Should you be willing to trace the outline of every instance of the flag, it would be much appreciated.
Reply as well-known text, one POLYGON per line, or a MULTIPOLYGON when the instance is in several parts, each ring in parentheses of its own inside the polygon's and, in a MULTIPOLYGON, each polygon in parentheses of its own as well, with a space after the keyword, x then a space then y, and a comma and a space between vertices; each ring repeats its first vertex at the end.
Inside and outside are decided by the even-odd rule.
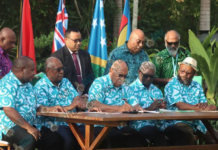
POLYGON ((65 45, 64 36, 66 29, 67 31, 68 23, 68 16, 63 0, 60 0, 59 3, 57 15, 55 26, 54 36, 52 49, 52 53, 63 47, 65 45))
POLYGON ((20 31, 19 46, 18 56, 27 56, 33 59, 36 67, 35 50, 34 43, 34 39, 32 25, 31 12, 29 0, 23 0, 23 4, 21 17, 21 27, 20 31))
POLYGON ((118 35, 117 46, 118 47, 124 44, 126 40, 127 41, 128 41, 131 31, 130 15, 129 2, 129 0, 125 0, 125 4, 123 13, 122 17, 119 31, 118 35))
POLYGON ((104 9, 103 4, 103 0, 97 0, 96 3, 93 18, 91 30, 90 38, 89 42, 88 51, 91 57, 91 59, 93 71, 96 77, 102 76, 104 72, 106 66, 107 60, 107 46, 105 28, 104 9))

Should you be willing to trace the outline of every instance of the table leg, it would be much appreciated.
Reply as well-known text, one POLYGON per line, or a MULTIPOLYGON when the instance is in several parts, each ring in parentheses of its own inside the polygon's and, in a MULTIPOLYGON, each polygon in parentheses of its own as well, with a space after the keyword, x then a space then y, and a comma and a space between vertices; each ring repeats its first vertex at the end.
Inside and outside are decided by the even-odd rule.
POLYGON ((85 141, 83 136, 75 123, 68 123, 70 128, 78 142, 83 150, 85 149, 85 141))
POLYGON ((211 135, 215 141, 217 144, 218 142, 218 136, 215 131, 213 127, 211 125, 208 120, 202 120, 204 119, 200 120, 203 122, 208 131, 211 135))
POLYGON ((94 125, 85 125, 85 149, 88 150, 89 150, 92 143, 94 139, 94 125))

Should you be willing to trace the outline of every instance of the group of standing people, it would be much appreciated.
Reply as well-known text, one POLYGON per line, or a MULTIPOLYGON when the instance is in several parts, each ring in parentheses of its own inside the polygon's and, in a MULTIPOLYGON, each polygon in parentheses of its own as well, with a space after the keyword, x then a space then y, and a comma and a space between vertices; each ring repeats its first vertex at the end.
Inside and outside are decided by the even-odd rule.
MULTIPOLYGON (((157 110, 161 108, 173 110, 181 110, 212 111, 217 109, 214 105, 208 105, 202 88, 200 84, 192 80, 197 71, 197 61, 190 57, 190 52, 180 47, 180 36, 178 32, 174 30, 168 31, 165 35, 164 40, 166 48, 153 57, 152 63, 143 48, 146 39, 143 31, 139 29, 133 30, 128 41, 123 45, 115 49, 110 53, 105 71, 105 75, 95 79, 94 73, 92 69, 90 55, 85 51, 80 49, 82 38, 80 31, 75 28, 68 28, 65 33, 65 46, 54 53, 45 61, 45 76, 36 83, 33 88, 30 83, 34 77, 35 73, 35 67, 32 59, 22 56, 15 60, 13 66, 7 54, 15 47, 16 37, 13 31, 8 28, 3 28, 0 32, 0 114, 1 121, 0 126, 0 139, 7 141, 13 145, 21 146, 25 150, 34 150, 35 147, 46 150, 50 149, 57 150, 79 149, 79 146, 67 123, 52 117, 48 117, 36 116, 36 112, 65 112, 90 111, 115 112, 131 111, 136 110, 157 110)), ((140 121, 131 121, 128 126, 122 127, 114 127, 103 142, 101 147, 118 147, 147 146, 149 141, 155 146, 180 145, 190 145, 195 144, 195 134, 204 139, 206 143, 215 143, 205 127, 200 120, 188 121, 142 120, 140 121)), ((95 129, 95 137, 101 131, 102 126, 96 124, 95 129)), ((84 124, 76 124, 84 136, 85 129, 84 124)))

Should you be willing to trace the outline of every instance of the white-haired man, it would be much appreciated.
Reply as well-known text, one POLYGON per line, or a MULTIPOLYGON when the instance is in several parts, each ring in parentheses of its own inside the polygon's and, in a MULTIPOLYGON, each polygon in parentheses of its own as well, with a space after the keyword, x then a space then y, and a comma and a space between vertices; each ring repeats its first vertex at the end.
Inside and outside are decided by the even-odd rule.
MULTIPOLYGON (((150 61, 146 61, 141 64, 141 65, 138 71, 138 77, 130 86, 134 92, 134 93, 137 98, 138 102, 137 102, 143 110, 156 110, 160 108, 165 108, 167 104, 163 100, 163 95, 161 91, 155 86, 152 83, 155 76, 156 69, 154 64, 150 61)), ((186 133, 183 131, 174 126, 169 126, 165 129, 163 125, 161 125, 165 122, 163 120, 159 121, 155 120, 137 120, 139 121, 134 121, 130 122, 130 127, 131 127, 139 131, 140 134, 153 143, 154 146, 167 146, 168 144, 167 140, 165 138, 165 134, 169 139, 170 145, 186 145, 190 144, 188 142, 186 133), (160 126, 164 131, 163 133, 159 128, 160 126)), ((132 104, 131 101, 130 104, 132 104)))
POLYGON ((154 80, 154 84, 157 84, 162 92, 164 92, 164 87, 172 78, 173 77, 177 75, 177 72, 179 67, 177 63, 183 61, 186 57, 190 56, 190 52, 189 51, 182 48, 183 47, 179 47, 180 45, 180 35, 177 31, 173 30, 169 30, 165 35, 165 38, 164 38, 166 49, 163 50, 154 56, 153 61, 156 67, 156 77, 154 80))

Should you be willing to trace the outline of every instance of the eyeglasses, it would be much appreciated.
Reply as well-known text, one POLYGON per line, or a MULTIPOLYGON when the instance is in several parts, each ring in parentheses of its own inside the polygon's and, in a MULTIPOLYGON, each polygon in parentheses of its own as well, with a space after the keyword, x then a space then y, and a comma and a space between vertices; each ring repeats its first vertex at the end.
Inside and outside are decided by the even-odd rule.
POLYGON ((192 75, 194 73, 192 72, 187 72, 183 70, 179 70, 181 76, 182 75, 186 75, 184 74, 188 75, 192 75))
POLYGON ((74 39, 68 38, 69 39, 75 42, 75 43, 82 42, 84 40, 82 38, 78 39, 74 39))
POLYGON ((119 74, 119 72, 115 69, 113 67, 113 69, 121 79, 122 77, 125 78, 127 77, 127 75, 119 74))
POLYGON ((144 40, 145 41, 137 39, 133 37, 130 38, 136 39, 135 40, 137 44, 143 43, 141 44, 144 45, 146 41, 144 40))
POLYGON ((179 45, 179 41, 175 42, 170 42, 166 41, 167 43, 167 45, 172 46, 173 45, 178 46, 179 45))
POLYGON ((149 78, 153 80, 155 77, 155 75, 145 74, 142 73, 142 71, 140 71, 145 79, 149 78))
POLYGON ((58 68, 51 68, 49 69, 56 70, 57 72, 61 72, 62 70, 65 71, 66 69, 66 67, 62 67, 58 68))

